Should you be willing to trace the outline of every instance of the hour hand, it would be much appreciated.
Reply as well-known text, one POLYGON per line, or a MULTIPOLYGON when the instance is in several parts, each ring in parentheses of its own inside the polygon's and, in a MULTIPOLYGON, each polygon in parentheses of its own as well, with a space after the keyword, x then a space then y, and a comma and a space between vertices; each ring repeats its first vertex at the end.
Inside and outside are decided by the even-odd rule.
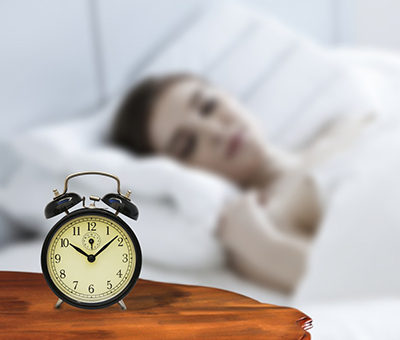
POLYGON ((89 256, 87 253, 78 247, 70 243, 70 247, 71 246, 78 252, 82 254, 88 258, 89 256))

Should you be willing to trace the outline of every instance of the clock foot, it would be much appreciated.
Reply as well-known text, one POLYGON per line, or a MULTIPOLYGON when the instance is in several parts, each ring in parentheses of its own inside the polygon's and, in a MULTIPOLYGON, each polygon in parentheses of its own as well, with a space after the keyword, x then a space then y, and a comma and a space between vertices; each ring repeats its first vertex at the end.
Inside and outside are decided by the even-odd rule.
POLYGON ((55 308, 59 308, 61 306, 64 301, 60 299, 59 298, 56 304, 55 303, 55 308))
POLYGON ((120 300, 118 303, 120 306, 122 310, 127 310, 127 308, 123 300, 120 300))

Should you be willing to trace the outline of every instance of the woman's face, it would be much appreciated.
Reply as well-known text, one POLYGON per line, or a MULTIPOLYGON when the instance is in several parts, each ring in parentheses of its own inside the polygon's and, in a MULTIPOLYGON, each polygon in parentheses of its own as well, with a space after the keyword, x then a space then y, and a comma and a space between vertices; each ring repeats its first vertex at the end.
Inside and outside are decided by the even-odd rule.
POLYGON ((194 78, 182 80, 168 87, 157 100, 151 115, 149 124, 150 142, 157 153, 168 155, 190 166, 209 170, 233 181, 240 185, 248 185, 260 170, 264 156, 264 143, 258 128, 244 107, 239 104, 233 97, 219 89, 194 78))

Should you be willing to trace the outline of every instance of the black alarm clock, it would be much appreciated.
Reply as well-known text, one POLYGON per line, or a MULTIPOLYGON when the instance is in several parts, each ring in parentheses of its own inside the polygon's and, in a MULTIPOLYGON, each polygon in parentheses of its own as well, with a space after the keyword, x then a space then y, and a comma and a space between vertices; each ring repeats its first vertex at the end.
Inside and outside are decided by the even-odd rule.
POLYGON ((41 255, 42 270, 47 283, 51 289, 59 299, 55 307, 59 308, 63 301, 77 308, 92 309, 104 308, 118 303, 122 309, 126 309, 123 299, 133 288, 139 277, 142 264, 142 255, 139 242, 133 230, 117 214, 122 214, 137 221, 138 215, 138 208, 131 202, 129 190, 125 196, 120 191, 120 180, 114 175, 108 173, 96 171, 88 171, 72 174, 66 178, 63 193, 59 194, 57 190, 53 190, 55 196, 45 209, 45 218, 51 218, 63 213, 66 215, 55 224, 48 234, 44 242, 41 255), (86 200, 76 193, 68 192, 68 183, 70 179, 85 175, 101 175, 115 179, 117 183, 117 192, 107 194, 101 198, 96 196, 90 196, 92 203, 88 206, 84 205, 86 200), (70 210, 82 202, 82 209, 70 210), (106 205, 102 208, 95 205, 100 201, 106 205))

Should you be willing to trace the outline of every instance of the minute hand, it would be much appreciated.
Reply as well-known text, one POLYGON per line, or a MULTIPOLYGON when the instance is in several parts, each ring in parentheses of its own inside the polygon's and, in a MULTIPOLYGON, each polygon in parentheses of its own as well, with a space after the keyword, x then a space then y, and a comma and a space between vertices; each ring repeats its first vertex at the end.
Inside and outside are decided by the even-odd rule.
POLYGON ((117 237, 116 235, 115 237, 101 248, 94 256, 96 257, 108 247, 109 247, 109 246, 117 237))

